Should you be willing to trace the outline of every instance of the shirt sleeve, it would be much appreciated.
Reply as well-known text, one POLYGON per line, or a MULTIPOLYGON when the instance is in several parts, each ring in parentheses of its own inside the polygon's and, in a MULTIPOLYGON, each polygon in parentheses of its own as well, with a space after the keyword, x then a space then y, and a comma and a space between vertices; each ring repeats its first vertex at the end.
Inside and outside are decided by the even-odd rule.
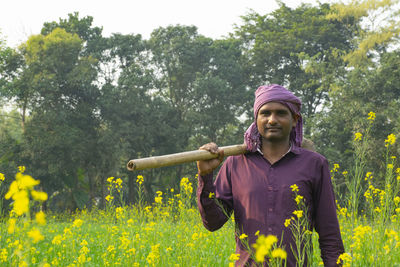
POLYGON ((233 210, 232 192, 230 184, 230 178, 228 174, 228 169, 225 161, 218 174, 215 182, 213 182, 213 173, 204 176, 198 175, 197 202, 200 214, 202 218, 203 224, 208 231, 215 231, 222 227, 231 215, 233 210))
POLYGON ((319 235, 319 241, 321 252, 321 256, 325 266, 338 266, 337 261, 340 254, 344 253, 344 248, 337 216, 336 211, 336 203, 330 175, 328 162, 324 158, 321 168, 321 176, 316 183, 314 190, 314 207, 315 212, 314 214, 315 228, 319 235))

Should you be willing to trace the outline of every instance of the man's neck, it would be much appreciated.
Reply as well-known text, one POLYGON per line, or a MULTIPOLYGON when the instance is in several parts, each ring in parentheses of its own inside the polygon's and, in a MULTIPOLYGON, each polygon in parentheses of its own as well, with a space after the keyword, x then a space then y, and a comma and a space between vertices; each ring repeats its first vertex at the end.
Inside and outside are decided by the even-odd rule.
POLYGON ((264 158, 265 158, 272 164, 276 162, 282 158, 288 151, 290 148, 290 144, 289 140, 286 140, 282 142, 273 142, 266 140, 263 139, 262 142, 262 150, 261 148, 264 158))

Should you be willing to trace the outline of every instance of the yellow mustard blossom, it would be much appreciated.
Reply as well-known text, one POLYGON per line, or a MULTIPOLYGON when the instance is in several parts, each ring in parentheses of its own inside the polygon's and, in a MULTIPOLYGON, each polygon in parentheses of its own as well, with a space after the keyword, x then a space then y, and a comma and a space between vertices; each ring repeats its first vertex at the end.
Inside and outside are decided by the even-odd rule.
POLYGON ((137 178, 136 183, 138 183, 140 185, 143 183, 144 179, 142 175, 138 175, 137 178))
POLYGON ((21 190, 23 191, 18 191, 18 192, 14 194, 12 198, 14 199, 13 210, 17 216, 21 216, 23 214, 27 213, 29 210, 29 201, 28 194, 26 190, 21 190))
POLYGON ((234 253, 230 255, 229 260, 230 261, 236 261, 240 259, 240 254, 239 254, 234 253))
POLYGON ((352 260, 352 259, 351 255, 347 253, 342 253, 344 254, 341 254, 338 258, 336 263, 339 264, 343 263, 343 267, 347 267, 351 265, 350 264, 352 260))
POLYGON ((255 233, 255 236, 259 236, 260 231, 258 229, 255 233))
POLYGON ((297 210, 293 211, 293 214, 297 216, 299 218, 301 218, 303 215, 303 210, 297 210))
POLYGON ((115 177, 108 177, 107 180, 108 183, 112 183, 114 178, 115 177))
POLYGON ((61 235, 57 235, 53 238, 52 243, 53 245, 57 245, 61 244, 62 240, 63 240, 61 235))
POLYGON ((35 214, 35 219, 37 223, 41 225, 45 225, 46 224, 45 213, 42 211, 40 211, 35 214))
POLYGON ((25 166, 18 166, 18 169, 20 173, 24 173, 26 169, 25 166))
POLYGON ((215 193, 211 192, 209 194, 209 198, 214 198, 215 197, 215 193))
POLYGON ((25 175, 21 173, 17 173, 16 176, 16 181, 18 182, 18 186, 20 190, 27 189, 31 189, 35 186, 41 183, 39 180, 36 180, 32 177, 28 175, 25 175))
POLYGON ((361 141, 362 139, 362 133, 358 132, 356 133, 355 134, 354 141, 361 141))
POLYGON ((5 180, 5 177, 3 173, 0 173, 0 180, 1 182, 5 180))
POLYGON ((160 253, 159 250, 160 244, 155 244, 157 245, 151 246, 151 250, 146 259, 150 266, 151 265, 155 265, 160 257, 160 253))
POLYGON ((83 222, 83 220, 79 219, 75 219, 73 223, 73 227, 80 228, 82 226, 83 222))
POLYGON ((278 240, 276 236, 270 235, 269 234, 266 238, 264 235, 260 235, 257 240, 255 244, 253 244, 253 246, 255 249, 255 257, 257 262, 263 262, 266 256, 269 254, 272 247, 278 240))
POLYGON ((2 248, 4 249, 0 249, 0 262, 7 262, 8 256, 8 252, 6 248, 2 248))
POLYGON ((115 198, 114 197, 110 195, 108 195, 105 197, 106 201, 110 202, 111 201, 115 198))
POLYGON ((344 171, 342 172, 343 176, 346 176, 348 173, 348 171, 344 171))
POLYGON ((154 200, 155 200, 155 203, 162 204, 162 198, 163 200, 162 193, 163 195, 162 191, 158 191, 156 192, 157 196, 154 200))
POLYGON ((10 220, 9 218, 8 225, 8 229, 7 229, 9 234, 10 234, 14 233, 16 225, 16 220, 15 218, 11 218, 10 220))
POLYGON ((388 147, 390 145, 394 145, 396 141, 396 136, 394 134, 390 134, 385 141, 385 147, 388 147))
POLYGON ((28 236, 32 238, 33 243, 36 243, 44 239, 44 237, 40 232, 39 230, 34 228, 33 230, 32 228, 32 230, 28 232, 28 236))
POLYGON ((239 238, 240 239, 242 240, 247 238, 249 236, 244 233, 240 235, 239 238))
POLYGON ((388 165, 387 163, 387 169, 393 169, 394 165, 393 167, 393 164, 389 163, 388 165))
POLYGON ((274 258, 286 259, 287 255, 286 251, 281 248, 278 248, 274 249, 271 253, 271 257, 274 258))
POLYGON ((192 238, 193 240, 197 240, 199 238, 199 234, 197 233, 193 233, 192 238))
POLYGON ((374 112, 370 111, 368 114, 368 116, 367 120, 371 121, 370 122, 374 121, 375 117, 376 119, 376 114, 374 112))
POLYGON ((48 196, 46 192, 39 192, 41 191, 32 190, 31 193, 33 199, 39 201, 46 201, 48 198, 48 196))
POLYGON ((291 185, 290 187, 293 193, 294 192, 298 192, 299 190, 298 186, 295 184, 291 185))
POLYGON ((287 227, 289 226, 291 222, 291 218, 287 219, 286 219, 284 223, 284 226, 287 227))
POLYGON ((297 204, 298 206, 303 199, 303 196, 299 195, 297 195, 295 199, 295 201, 297 204))
POLYGON ((333 167, 333 171, 336 172, 337 172, 337 171, 340 167, 340 165, 336 163, 335 163, 333 167))

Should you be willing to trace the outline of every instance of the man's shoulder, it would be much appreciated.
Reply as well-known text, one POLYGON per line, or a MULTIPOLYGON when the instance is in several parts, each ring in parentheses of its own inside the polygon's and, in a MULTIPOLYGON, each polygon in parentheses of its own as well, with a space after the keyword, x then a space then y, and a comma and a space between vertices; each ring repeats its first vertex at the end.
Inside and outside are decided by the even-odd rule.
POLYGON ((300 156, 302 158, 311 160, 315 160, 321 162, 327 161, 326 157, 319 153, 318 152, 307 149, 301 147, 297 147, 296 150, 297 153, 294 153, 300 156))
POLYGON ((238 155, 228 156, 225 161, 231 163, 235 163, 242 162, 244 161, 253 159, 258 157, 262 157, 262 155, 258 152, 246 152, 246 153, 238 155))

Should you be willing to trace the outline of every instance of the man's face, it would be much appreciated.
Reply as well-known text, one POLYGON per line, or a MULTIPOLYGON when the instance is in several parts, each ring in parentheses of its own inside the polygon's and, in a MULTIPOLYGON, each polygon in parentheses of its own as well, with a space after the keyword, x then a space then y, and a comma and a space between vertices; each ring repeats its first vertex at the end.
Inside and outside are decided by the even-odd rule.
POLYGON ((275 102, 270 102, 265 104, 259 109, 257 117, 257 128, 263 139, 267 141, 274 142, 278 142, 289 140, 291 129, 296 126, 297 120, 299 118, 293 116, 291 112, 285 105, 275 102))

